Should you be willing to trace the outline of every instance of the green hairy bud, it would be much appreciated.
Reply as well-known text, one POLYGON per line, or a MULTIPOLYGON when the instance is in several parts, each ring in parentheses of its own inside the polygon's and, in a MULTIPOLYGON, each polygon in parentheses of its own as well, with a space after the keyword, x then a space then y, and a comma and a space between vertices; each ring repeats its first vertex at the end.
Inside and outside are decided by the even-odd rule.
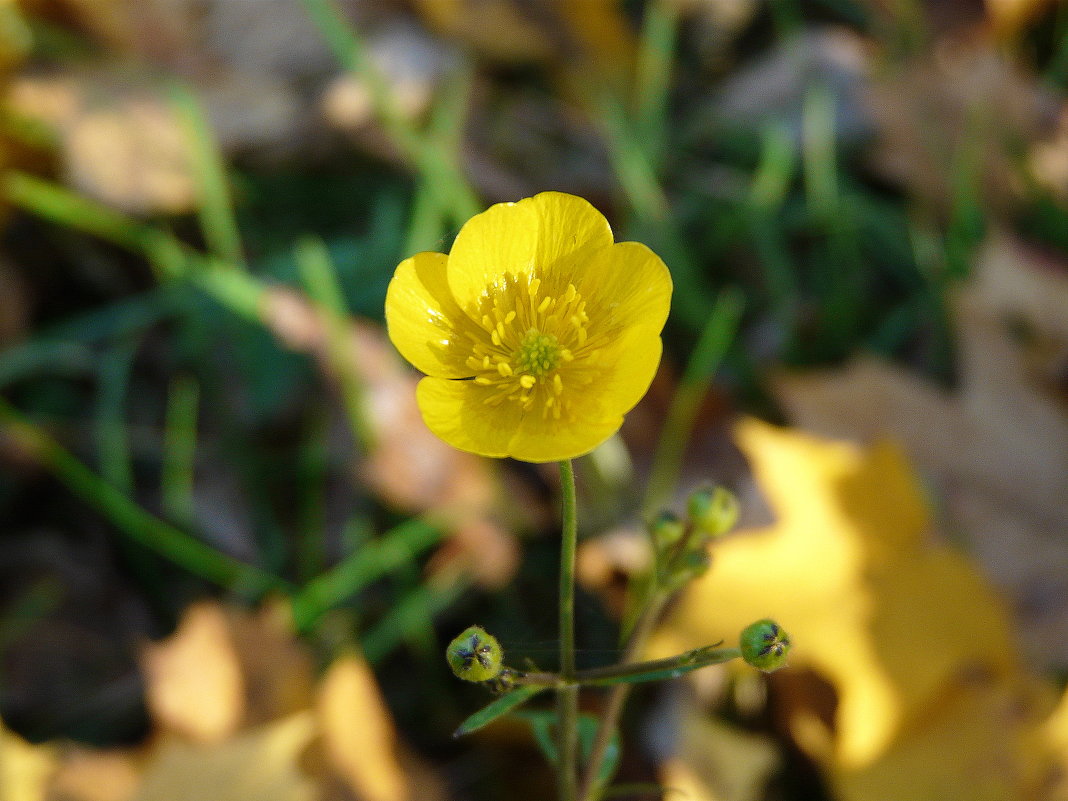
POLYGON ((652 526, 652 532, 656 546, 662 550, 671 546, 678 542, 686 532, 686 526, 676 515, 668 511, 663 511, 657 517, 652 526))
POLYGON ((718 537, 729 531, 736 524, 739 514, 739 503, 736 495, 723 487, 717 486, 696 491, 690 497, 688 503, 688 513, 693 524, 696 528, 711 537, 718 537))
POLYGON ((448 663, 456 676, 461 679, 473 682, 484 682, 496 679, 504 671, 503 651, 497 639, 479 626, 471 626, 466 629, 449 644, 446 654, 448 663))
POLYGON ((762 619, 750 625, 743 630, 740 637, 740 648, 743 658, 748 664, 765 672, 771 672, 784 666, 791 644, 788 635, 777 623, 770 619, 762 619))

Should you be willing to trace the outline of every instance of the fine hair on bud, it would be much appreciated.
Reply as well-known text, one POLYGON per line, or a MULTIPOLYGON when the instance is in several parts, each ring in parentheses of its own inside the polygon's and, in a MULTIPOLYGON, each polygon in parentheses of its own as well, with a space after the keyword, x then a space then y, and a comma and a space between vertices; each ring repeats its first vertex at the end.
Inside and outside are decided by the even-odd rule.
POLYGON ((790 638, 776 622, 770 619, 762 619, 745 627, 740 636, 740 648, 743 658, 748 664, 765 672, 772 672, 784 666, 791 646, 790 638))
POLYGON ((710 537, 718 537, 730 531, 737 521, 740 509, 739 501, 734 493, 720 485, 696 490, 689 498, 687 511, 691 521, 695 528, 710 537))
POLYGON ((470 626, 450 642, 446 654, 447 660, 454 674, 462 680, 474 682, 487 682, 498 678, 504 669, 503 651, 497 639, 479 626, 470 626))

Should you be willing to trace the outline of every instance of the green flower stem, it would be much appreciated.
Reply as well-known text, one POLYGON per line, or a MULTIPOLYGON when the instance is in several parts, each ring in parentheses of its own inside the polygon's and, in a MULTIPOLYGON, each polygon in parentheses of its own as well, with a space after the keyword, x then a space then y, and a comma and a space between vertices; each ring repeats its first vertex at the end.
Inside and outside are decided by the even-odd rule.
MULTIPOLYGON (((615 736, 621 715, 632 686, 629 682, 615 685, 609 690, 606 702, 595 733, 581 787, 579 801, 591 801, 601 794, 601 767, 609 745, 615 736)), ((621 661, 621 665, 641 669, 633 660, 644 647, 669 597, 668 593, 661 591, 654 593, 645 606, 634 627, 621 661)))
POLYGON ((570 460, 562 460, 560 464, 562 507, 562 536, 559 593, 560 679, 557 692, 558 704, 558 748, 559 756, 558 773, 560 801, 575 801, 577 789, 578 723, 578 686, 575 681, 574 606, 577 539, 577 509, 574 470, 570 460))
POLYGON ((715 645, 691 650, 671 657, 640 662, 620 663, 593 669, 575 671, 569 679, 559 673, 545 672, 524 672, 512 670, 511 682, 515 685, 540 686, 558 690, 586 686, 601 686, 624 685, 664 679, 715 664, 720 664, 741 657, 741 651, 737 648, 720 648, 715 645))

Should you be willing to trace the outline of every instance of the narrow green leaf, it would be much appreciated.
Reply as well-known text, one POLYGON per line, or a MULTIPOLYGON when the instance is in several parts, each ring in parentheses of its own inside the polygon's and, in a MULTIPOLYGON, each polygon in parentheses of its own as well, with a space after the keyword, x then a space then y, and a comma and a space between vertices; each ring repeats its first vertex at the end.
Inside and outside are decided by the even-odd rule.
POLYGON ((272 589, 285 591, 290 588, 287 582, 257 567, 240 562, 152 515, 85 465, 40 428, 29 421, 12 405, 0 397, 0 426, 19 441, 25 443, 28 450, 74 494, 95 509, 132 540, 155 552, 195 574, 232 590, 261 594, 272 589))
POLYGON ((178 376, 171 382, 164 422, 164 444, 162 456, 161 483, 161 497, 163 509, 169 518, 183 522, 192 520, 194 513, 193 493, 199 395, 199 386, 195 379, 189 376, 178 376))
POLYGON ((304 287, 322 317, 327 334, 326 347, 330 367, 340 384, 347 417, 353 436, 362 448, 368 449, 372 442, 372 428, 367 419, 364 388, 355 366, 360 355, 355 351, 355 343, 348 317, 349 312, 337 271, 326 246, 321 239, 309 236, 300 240, 294 251, 295 258, 304 287))
POLYGON ((423 520, 413 519, 393 528, 378 540, 370 542, 334 567, 310 581, 292 597, 293 622, 299 631, 306 631, 324 613, 357 593, 373 581, 391 572, 437 542, 441 536, 440 529, 423 520))
POLYGON ((198 198, 197 211, 201 230, 210 252, 234 266, 243 265, 241 240, 233 209, 223 157, 201 106, 193 92, 180 84, 175 83, 170 86, 169 96, 182 126, 189 149, 198 198))
POLYGON ((738 648, 719 648, 711 646, 690 651, 673 657, 647 662, 622 665, 614 665, 603 668, 580 671, 576 674, 577 681, 583 686, 606 686, 650 682, 676 678, 694 670, 716 664, 721 664, 740 657, 741 653, 738 648))
MULTIPOLYGON (((521 711, 515 716, 529 723, 538 746, 551 764, 556 764, 558 757, 554 729, 558 714, 553 710, 544 710, 530 711, 521 711)), ((583 762, 587 760, 591 752, 600 720, 591 714, 580 714, 578 722, 579 743, 583 762)), ((601 763, 598 777, 599 783, 604 784, 611 780, 618 766, 621 749, 620 737, 617 731, 601 763)))
POLYGON ((520 706, 547 688, 538 686, 520 686, 501 696, 491 703, 467 718, 453 734, 456 738, 469 734, 482 728, 520 706))
POLYGON ((689 359, 681 381, 677 387, 662 430, 642 508, 647 519, 651 519, 675 488, 686 445, 690 437, 700 406, 715 373, 735 338, 741 319, 744 298, 740 290, 730 287, 720 293, 689 359))

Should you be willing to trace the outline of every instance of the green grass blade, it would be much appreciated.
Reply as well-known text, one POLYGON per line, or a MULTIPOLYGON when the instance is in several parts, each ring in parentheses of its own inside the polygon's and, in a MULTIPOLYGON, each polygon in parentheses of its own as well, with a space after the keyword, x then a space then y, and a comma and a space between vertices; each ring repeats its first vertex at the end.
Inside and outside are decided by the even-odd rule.
POLYGON ((679 474, 686 444, 691 434, 701 402, 718 368, 736 335, 740 324, 744 301, 741 291, 735 288, 728 288, 721 293, 689 358, 685 370, 675 391, 658 444, 643 506, 643 515, 650 520, 674 490, 679 474))
POLYGON ((361 647, 366 657, 372 664, 376 664, 387 656, 404 641, 421 641, 424 636, 432 633, 429 627, 435 616, 453 604, 470 586, 470 579, 459 576, 443 587, 432 583, 424 583, 415 587, 396 604, 361 638, 361 647))
POLYGON ((298 630, 306 631, 326 612, 346 601, 374 581, 389 573, 439 541, 441 530, 425 520, 412 519, 392 529, 377 540, 369 543, 334 567, 304 585, 292 598, 293 619, 298 630))
POLYGON ((323 36, 334 55, 343 68, 357 76, 367 87, 374 113, 394 142, 410 160, 415 161, 422 147, 422 142, 419 133, 399 109, 389 85, 371 61, 364 40, 345 17, 338 5, 332 0, 301 0, 306 11, 323 36))
POLYGON ((100 471, 103 480, 127 494, 131 494, 134 486, 133 468, 126 422, 126 399, 129 387, 131 370, 138 344, 136 340, 130 340, 108 350, 100 359, 98 369, 95 432, 100 471))
POLYGON ((335 268, 325 244, 319 238, 307 237, 297 243, 295 257, 304 287, 321 314, 326 330, 326 350, 330 369, 339 381, 348 422, 358 444, 365 450, 372 445, 372 429, 367 419, 364 388, 356 367, 360 354, 354 352, 355 340, 349 321, 348 310, 335 268))
POLYGON ((194 516, 194 503, 193 494, 199 396, 199 385, 193 377, 179 376, 171 382, 165 418, 161 478, 162 507, 167 517, 179 521, 191 521, 194 516))
POLYGON ((247 592, 257 595, 271 589, 285 590, 287 586, 284 581, 256 567, 245 564, 222 553, 145 511, 123 493, 97 475, 40 428, 27 420, 5 400, 0 399, 0 423, 73 493, 100 513, 129 538, 198 576, 232 590, 247 592))
POLYGON ((651 160, 655 164, 659 163, 664 150, 666 133, 670 129, 667 118, 672 68, 676 49, 679 14, 677 3, 656 0, 646 5, 637 60, 635 83, 635 110, 636 124, 651 160))
POLYGON ((244 261, 240 234, 234 212, 224 160, 210 126, 196 97, 187 87, 174 82, 169 88, 169 97, 181 124, 189 151, 198 199, 197 214, 203 236, 210 252, 232 266, 242 266, 244 261))

